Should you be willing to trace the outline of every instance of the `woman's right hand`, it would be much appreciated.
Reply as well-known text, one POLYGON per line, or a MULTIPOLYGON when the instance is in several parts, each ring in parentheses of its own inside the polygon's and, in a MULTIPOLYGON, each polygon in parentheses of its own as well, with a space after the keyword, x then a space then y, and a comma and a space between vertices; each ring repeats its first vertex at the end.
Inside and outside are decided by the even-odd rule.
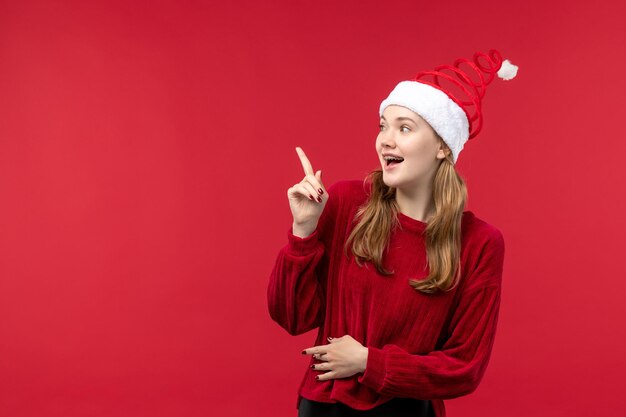
POLYGON ((311 164, 301 148, 296 147, 305 175, 302 181, 289 188, 287 193, 290 206, 293 217, 293 234, 303 238, 312 234, 315 230, 328 198, 328 194, 321 180, 321 171, 314 172, 311 164))

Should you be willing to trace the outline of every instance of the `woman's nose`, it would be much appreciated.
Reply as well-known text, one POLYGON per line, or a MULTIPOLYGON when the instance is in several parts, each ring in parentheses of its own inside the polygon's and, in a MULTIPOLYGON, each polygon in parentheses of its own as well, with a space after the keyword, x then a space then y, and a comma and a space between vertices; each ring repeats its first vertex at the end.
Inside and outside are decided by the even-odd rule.
POLYGON ((380 142, 382 147, 384 148, 389 147, 393 147, 395 143, 393 136, 393 134, 387 133, 382 133, 380 142))

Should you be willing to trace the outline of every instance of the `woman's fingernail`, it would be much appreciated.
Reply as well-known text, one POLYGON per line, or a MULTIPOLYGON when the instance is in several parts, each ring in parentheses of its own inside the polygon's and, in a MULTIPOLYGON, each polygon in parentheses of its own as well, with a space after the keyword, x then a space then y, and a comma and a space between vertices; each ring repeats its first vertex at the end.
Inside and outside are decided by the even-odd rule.
POLYGON ((319 380, 319 375, 316 375, 316 380, 319 380))
POLYGON ((321 197, 319 197, 317 198, 318 202, 320 202, 321 204, 322 200, 321 197))
POLYGON ((309 195, 309 199, 312 200, 313 200, 313 196, 311 195, 309 195))
POLYGON ((318 191, 320 195, 323 194, 323 190, 321 189, 322 188, 318 189, 318 191))
POLYGON ((301 352, 304 356, 306 353, 306 351, 304 350, 301 352))
POLYGON ((311 365, 311 368, 314 369, 315 368, 315 364, 311 365))

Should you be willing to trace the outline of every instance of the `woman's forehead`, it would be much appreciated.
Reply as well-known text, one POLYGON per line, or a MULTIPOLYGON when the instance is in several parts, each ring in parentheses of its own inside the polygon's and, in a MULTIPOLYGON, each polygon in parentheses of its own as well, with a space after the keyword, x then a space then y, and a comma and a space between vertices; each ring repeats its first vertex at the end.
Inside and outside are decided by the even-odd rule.
POLYGON ((398 118, 403 119, 407 118, 412 119, 415 123, 424 120, 419 114, 406 107, 398 105, 390 105, 385 108, 381 117, 382 118, 388 121, 398 119, 398 118))

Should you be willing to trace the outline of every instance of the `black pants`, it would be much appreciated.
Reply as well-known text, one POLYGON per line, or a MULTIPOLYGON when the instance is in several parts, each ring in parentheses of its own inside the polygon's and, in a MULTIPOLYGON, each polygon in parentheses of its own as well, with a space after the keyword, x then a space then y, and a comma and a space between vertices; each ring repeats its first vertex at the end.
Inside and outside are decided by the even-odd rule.
POLYGON ((327 403, 312 401, 302 397, 298 411, 298 417, 402 417, 434 417, 434 411, 430 400, 420 400, 409 398, 394 398, 387 402, 379 406, 369 410, 356 410, 342 403, 327 403))

